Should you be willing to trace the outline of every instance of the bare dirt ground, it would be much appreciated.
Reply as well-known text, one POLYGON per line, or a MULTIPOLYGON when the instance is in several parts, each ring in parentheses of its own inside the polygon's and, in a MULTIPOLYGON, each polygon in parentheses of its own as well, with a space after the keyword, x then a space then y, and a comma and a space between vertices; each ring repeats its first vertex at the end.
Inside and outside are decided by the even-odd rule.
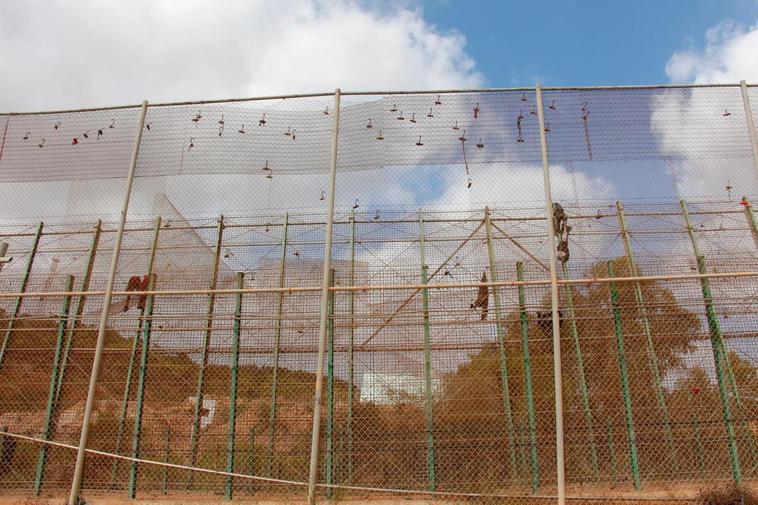
MULTIPOLYGON (((594 486, 572 486, 567 489, 568 502, 572 505, 578 504, 607 505, 611 504, 626 505, 641 504, 652 505, 696 503, 699 490, 713 485, 713 483, 703 482, 671 485, 659 485, 638 491, 620 487, 615 488, 594 486)), ((87 504, 96 505, 184 505, 229 504, 222 496, 210 494, 188 493, 173 493, 166 495, 159 493, 141 493, 137 500, 130 500, 122 493, 104 493, 95 491, 86 493, 87 504)), ((465 499, 426 499, 422 497, 407 497, 368 495, 357 495, 324 502, 344 505, 461 505, 470 503, 483 504, 494 504, 500 502, 495 498, 483 498, 479 500, 465 499)), ((66 501, 65 493, 46 494, 39 498, 33 498, 26 494, 0 493, 0 505, 63 505, 66 501)), ((294 496, 290 498, 240 495, 234 497, 232 503, 264 505, 306 505, 304 497, 294 496)), ((503 502, 521 505, 544 505, 556 503, 554 496, 518 496, 503 502)))
MULTIPOLYGON (((136 500, 130 500, 122 495, 92 493, 87 495, 86 499, 88 504, 97 505, 196 505, 239 503, 261 505, 305 505, 307 501, 303 498, 294 498, 290 500, 281 498, 271 499, 241 496, 230 502, 219 496, 197 495, 198 494, 181 496, 173 495, 169 498, 163 495, 145 495, 136 500)), ((361 504, 382 505, 452 505, 458 502, 411 499, 399 500, 395 498, 357 498, 355 499, 344 499, 334 503, 339 503, 343 505, 357 505, 361 504)), ((6 495, 0 497, 0 505, 63 505, 67 498, 63 495, 49 497, 31 498, 27 495, 6 495)))

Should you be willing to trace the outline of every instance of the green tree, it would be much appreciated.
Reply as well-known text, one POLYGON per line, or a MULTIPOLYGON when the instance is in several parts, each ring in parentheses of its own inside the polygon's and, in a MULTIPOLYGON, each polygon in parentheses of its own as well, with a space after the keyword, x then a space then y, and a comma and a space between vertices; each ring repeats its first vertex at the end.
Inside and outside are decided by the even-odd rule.
MULTIPOLYGON (((627 466, 627 439, 617 347, 608 282, 586 285, 572 285, 571 290, 598 455, 603 472, 611 472, 605 421, 611 419, 614 431, 614 447, 621 471, 627 466)), ((454 435, 455 440, 495 440, 502 476, 508 475, 505 445, 507 438, 498 347, 495 342, 476 354, 445 378, 444 397, 438 417, 454 435)), ((619 300, 638 445, 643 474, 662 475, 669 471, 663 443, 663 415, 656 400, 656 387, 643 326, 635 296, 635 283, 618 281, 619 300)), ((543 475, 554 474, 555 428, 552 335, 549 294, 543 287, 527 287, 528 336, 536 417, 539 462, 543 475)), ((644 281, 641 286, 651 330, 654 351, 662 378, 670 370, 682 366, 682 359, 702 330, 700 315, 679 304, 675 296, 661 281, 644 281)), ((577 356, 570 322, 565 289, 561 287, 561 342, 567 473, 569 479, 592 477, 589 468, 589 428, 583 407, 577 356)), ((526 381, 518 307, 509 306, 502 316, 506 330, 506 361, 509 377, 508 391, 511 404, 520 467, 518 473, 527 479, 529 443, 527 425, 526 381)), ((617 278, 629 276, 626 259, 618 258, 613 261, 617 278)), ((480 444, 460 444, 467 448, 466 459, 481 460, 480 444)), ((597 263, 589 272, 592 278, 607 277, 607 263, 597 263)))

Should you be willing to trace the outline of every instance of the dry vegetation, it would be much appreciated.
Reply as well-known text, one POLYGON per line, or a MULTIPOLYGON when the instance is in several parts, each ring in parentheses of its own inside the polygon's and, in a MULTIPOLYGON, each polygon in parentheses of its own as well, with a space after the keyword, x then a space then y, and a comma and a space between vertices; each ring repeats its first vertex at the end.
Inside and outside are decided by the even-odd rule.
MULTIPOLYGON (((504 476, 511 473, 503 411, 499 349, 493 344, 476 352, 454 372, 445 376, 433 410, 439 491, 476 492, 502 489, 504 476)), ((622 317, 627 347, 639 365, 629 368, 642 469, 645 479, 700 480, 728 474, 728 459, 722 444, 718 392, 700 369, 691 369, 667 395, 672 421, 677 430, 678 475, 669 475, 673 464, 662 442, 662 417, 656 405, 654 383, 645 359, 645 343, 635 307, 632 285, 620 286, 622 317), (693 441, 691 403, 699 401, 705 458, 701 457, 693 441), (694 400, 691 392, 694 387, 702 389, 694 400)), ((596 422, 600 482, 628 484, 624 415, 607 285, 573 290, 578 331, 582 341, 591 409, 596 422), (614 419, 615 433, 608 439, 605 419, 614 419), (611 449, 615 451, 618 469, 613 464, 611 449)), ((353 481, 369 486, 416 489, 426 481, 426 438, 423 402, 410 395, 389 406, 357 401, 353 411, 353 481)), ((0 421, 14 431, 39 434, 44 412, 55 336, 54 322, 21 317, 0 380, 0 421)), ((164 427, 172 428, 171 462, 186 464, 193 408, 186 399, 194 394, 199 367, 188 354, 168 354, 154 348, 150 354, 143 428, 143 457, 161 459, 164 427)), ((301 481, 307 473, 312 395, 315 377, 309 372, 281 369, 274 466, 274 476, 301 481)), ((238 424, 238 458, 254 454, 244 471, 260 472, 266 462, 268 410, 272 377, 272 368, 244 364, 239 371, 238 424), (248 431, 255 430, 255 442, 248 442, 248 431)), ((643 283, 644 295, 651 307, 650 318, 662 371, 676 367, 694 337, 702 338, 700 316, 677 304, 673 294, 656 282, 643 283)), ((549 486, 554 473, 552 356, 548 324, 532 320, 528 326, 537 424, 538 459, 543 480, 549 486)), ((90 447, 114 452, 120 402, 127 373, 131 340, 111 330, 107 334, 90 447)), ((577 484, 589 479, 588 435, 577 382, 577 362, 567 323, 562 321, 566 404, 567 478, 577 484)), ((528 437, 524 363, 518 311, 507 313, 506 360, 509 372, 518 466, 515 472, 525 491, 529 486, 528 437)), ((59 410, 56 438, 67 441, 76 441, 96 334, 94 327, 78 329, 59 410)), ((213 423, 203 430, 198 466, 224 469, 230 368, 214 365, 207 368, 205 395, 219 400, 213 423)), ((347 481, 345 404, 346 383, 335 381, 335 482, 347 481)), ((6 488, 28 488, 32 480, 37 446, 20 441, 11 471, 14 478, 1 481, 6 488)), ((92 488, 124 487, 127 465, 121 465, 114 483, 110 478, 110 459, 91 456, 85 472, 85 483, 92 488)), ((69 452, 51 450, 46 488, 66 488, 71 470, 69 452)), ((735 357, 735 366, 751 368, 739 375, 742 388, 756 388, 755 369, 735 357)), ((161 486, 158 469, 145 469, 139 483, 146 490, 161 486)), ((218 490, 223 485, 218 477, 197 477, 197 488, 218 490)), ((122 453, 130 446, 133 420, 127 419, 122 453)), ((617 275, 626 275, 625 263, 616 261, 617 275)), ((179 476, 168 485, 182 489, 179 476)), ((738 425, 739 437, 753 436, 738 425)), ((603 276, 603 264, 592 275, 603 276)))
POLYGON ((698 497, 701 505, 758 505, 758 496, 754 491, 742 486, 738 486, 733 484, 706 489, 701 491, 698 497))

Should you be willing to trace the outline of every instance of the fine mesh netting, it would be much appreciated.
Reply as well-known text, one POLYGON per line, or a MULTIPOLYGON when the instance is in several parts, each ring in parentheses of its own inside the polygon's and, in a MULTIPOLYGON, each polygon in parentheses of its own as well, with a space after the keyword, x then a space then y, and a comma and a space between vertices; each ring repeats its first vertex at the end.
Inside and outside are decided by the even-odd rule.
POLYGON ((9 246, 0 268, 0 450, 0 487, 10 492, 65 494, 71 485, 102 313, 107 315, 83 470, 82 495, 98 492, 143 497, 162 492, 176 501, 201 496, 301 499, 306 495, 314 449, 318 499, 405 497, 495 503, 552 501, 564 482, 568 499, 608 501, 690 497, 709 482, 736 481, 753 487, 758 477, 757 317, 758 229, 752 201, 758 199, 758 171, 744 101, 758 103, 756 87, 724 86, 551 90, 534 90, 325 95, 148 106, 144 125, 137 106, 73 112, 0 115, 0 240, 9 246), (110 306, 104 307, 113 253, 118 258, 110 306), (324 337, 323 387, 317 392, 319 338, 324 337), (132 184, 128 179, 137 128, 142 130, 132 184), (312 443, 314 400, 321 397, 317 443, 312 443), (556 409, 556 359, 558 350, 563 403, 556 409), (129 207, 118 247, 120 209, 126 196, 129 207), (556 450, 565 450, 565 478, 560 480, 556 450), (327 289, 321 290, 328 256, 327 289))

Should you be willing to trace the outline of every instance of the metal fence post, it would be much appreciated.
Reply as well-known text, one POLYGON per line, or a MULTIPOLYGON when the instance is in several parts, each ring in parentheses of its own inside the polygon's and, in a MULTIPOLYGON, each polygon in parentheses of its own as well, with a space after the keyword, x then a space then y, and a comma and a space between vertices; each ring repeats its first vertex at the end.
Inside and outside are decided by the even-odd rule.
MULTIPOLYGON (((19 296, 17 299, 2 341, 0 349, 0 370, 4 363, 4 358, 14 330, 15 323, 19 315, 24 300, 24 296, 19 296)), ((23 294, 26 290, 33 265, 44 225, 41 221, 38 226, 34 237, 31 251, 30 251, 22 278, 21 285, 19 289, 19 293, 23 294)))
MULTIPOLYGON (((134 426, 132 436, 132 443, 131 458, 139 458, 142 433, 142 418, 144 407, 145 388, 147 379, 148 369, 148 365, 150 354, 150 344, 155 296, 151 294, 147 296, 142 324, 142 340, 141 355, 136 394, 136 401, 134 421, 134 426)), ((136 461, 131 461, 128 488, 128 495, 130 499, 136 497, 136 492, 138 473, 138 465, 136 461)), ((154 290, 156 281, 154 273, 149 278, 148 291, 154 290)))
MULTIPOLYGON (((704 256, 701 253, 687 205, 685 201, 681 199, 680 204, 682 209, 686 227, 694 253, 699 274, 707 275, 707 268, 704 262, 704 256), (700 264, 700 259, 703 259, 702 267, 700 264)), ((718 316, 715 307, 710 306, 718 326, 718 332, 720 336, 718 340, 725 366, 728 380, 734 397, 737 404, 741 409, 741 399, 729 357, 723 342, 723 333, 718 322, 718 316)), ((709 280, 706 278, 700 280, 704 281, 709 285, 709 280)))
POLYGON ((325 353, 327 332, 329 280, 331 268, 334 210, 336 183, 337 149, 339 129, 340 103, 340 91, 338 87, 335 91, 334 100, 334 118, 332 130, 331 160, 324 251, 324 260, 321 290, 318 349, 316 368, 316 380, 314 396, 314 408, 312 426, 312 435, 307 499, 309 505, 315 505, 315 493, 319 459, 318 459, 321 407, 323 388, 324 357, 325 353))
MULTIPOLYGON (((567 307, 570 330, 574 344, 574 350, 576 357, 578 373, 579 387, 585 419, 588 428, 590 448, 590 462, 592 466, 595 477, 599 478, 599 468, 593 418, 589 400, 589 393, 586 380, 583 356, 576 320, 576 314, 573 301, 573 296, 570 284, 564 284, 564 290, 567 307)), ((565 262, 562 266, 563 280, 569 279, 569 271, 565 262)))
MULTIPOLYGON (((707 274, 707 268, 704 261, 701 268, 700 259, 705 259, 701 253, 694 229, 691 220, 688 208, 685 201, 681 199, 680 204, 683 211, 683 215, 697 264, 698 272, 703 275, 707 274)), ((728 381, 737 404, 741 409, 741 400, 740 395, 729 357, 723 342, 723 333, 719 325, 718 331, 720 335, 719 344, 725 365, 728 381)), ((714 307, 711 308, 718 324, 718 316, 714 307)), ((701 280, 701 285, 703 280, 709 284, 709 280, 705 278, 701 280)))
MULTIPOLYGON (((498 287, 492 287, 499 356, 499 365, 501 376, 501 388, 506 421, 506 428, 510 461, 510 471, 511 479, 515 481, 517 474, 517 469, 514 425, 510 395, 509 378, 505 342, 505 329, 501 317, 500 291, 498 287)), ((488 259, 491 281, 498 282, 498 276, 494 249, 490 208, 486 206, 484 220, 486 236, 488 259)))
MULTIPOLYGON (((720 398, 722 406, 722 415, 725 427, 730 457, 730 461, 733 478, 738 485, 742 480, 742 474, 729 396, 729 385, 726 380, 730 381, 736 401, 739 399, 739 395, 723 341, 723 334, 718 316, 713 303, 713 299, 708 278, 703 276, 700 280, 704 302, 716 372, 720 398)), ((688 209, 685 200, 680 201, 686 226, 696 258, 698 273, 702 275, 707 275, 707 271, 704 258, 701 254, 694 233, 688 209)))
MULTIPOLYGON (((348 362, 347 395, 347 419, 345 428, 347 439, 347 480, 349 485, 352 481, 353 471, 353 433, 352 429, 353 415, 353 402, 354 358, 354 343, 355 321, 354 313, 355 309, 355 298, 354 291, 348 291, 349 303, 348 353, 347 358, 348 362)), ((350 263, 349 286, 355 286, 355 210, 351 209, 350 221, 351 225, 350 240, 350 252, 351 256, 350 263)))
MULTIPOLYGON (((334 301, 335 295, 333 291, 329 291, 329 319, 327 323, 327 384, 326 433, 325 456, 325 468, 326 498, 331 499, 333 494, 331 486, 334 480, 334 451, 333 436, 334 414, 334 301)), ((334 288, 334 279, 335 273, 333 268, 330 272, 329 286, 334 288)))
MULTIPOLYGON (((195 466, 201 427, 201 415, 204 391, 205 373, 207 364, 212 331, 215 302, 215 291, 212 291, 209 295, 205 329, 204 334, 201 360, 196 393, 196 402, 194 410, 193 422, 191 430, 190 453, 190 466, 195 466)), ((219 218, 217 228, 217 235, 211 276, 210 289, 215 290, 217 285, 217 281, 223 237, 224 225, 224 217, 222 214, 219 218)), ((191 487, 193 479, 193 474, 190 470, 188 477, 187 488, 191 487)))
POLYGON ((746 119, 753 157, 754 167, 756 171, 756 175, 758 178, 758 136, 756 133, 750 98, 745 80, 741 80, 740 85, 746 119))
MULTIPOLYGON (((233 474, 235 467, 235 443, 237 404, 239 362, 241 331, 242 293, 238 292, 235 296, 235 310, 233 326, 233 332, 232 351, 230 377, 230 399, 228 429, 227 440, 227 448, 226 471, 233 474)), ((225 496, 227 500, 231 500, 233 491, 233 476, 226 476, 226 483, 225 496)), ((238 272, 236 280, 236 289, 243 289, 244 285, 244 273, 238 272)))
MULTIPOLYGON (((68 359, 73 343, 76 328, 80 324, 84 311, 86 296, 83 295, 77 298, 76 305, 76 309, 74 312, 74 317, 68 327, 64 352, 62 358, 61 366, 56 389, 56 403, 60 400, 62 388, 64 382, 68 359)), ((102 229, 102 220, 97 220, 89 250, 87 262, 80 286, 80 291, 88 291, 93 268, 102 229)))
MULTIPOLYGON (((657 403, 663 417, 665 435, 669 454, 676 472, 679 468, 679 463, 676 451, 669 412, 666 404, 665 395, 662 384, 657 354, 654 346, 651 326, 640 281, 635 281, 634 286, 637 308, 645 337, 650 369, 653 375, 657 403)), ((617 216, 626 255, 627 264, 630 276, 640 277, 641 275, 636 263, 629 233, 626 224, 623 206, 620 201, 616 201, 617 216)))
POLYGON ((552 216, 552 195, 550 181, 550 167, 545 126, 544 110, 541 85, 537 84, 535 90, 536 96, 542 159, 546 211, 547 233, 547 243, 550 249, 551 306, 552 310, 553 352, 553 361, 556 421, 555 425, 556 441, 556 461, 557 501, 558 505, 565 505, 565 478, 564 455, 563 408, 561 359, 559 305, 559 296, 557 276, 557 264, 554 226, 552 216))
MULTIPOLYGON (((42 434, 42 438, 46 441, 50 439, 52 433, 56 407, 55 396, 55 392, 61 359, 62 351, 67 324, 69 324, 70 316, 69 309, 70 307, 71 295, 65 295, 58 324, 56 346, 52 365, 48 398, 47 403, 46 414, 42 434)), ((39 497, 42 486, 47 459, 48 445, 43 443, 40 446, 35 477, 34 494, 39 497)), ((69 292, 73 289, 74 277, 68 274, 64 290, 69 292)))
MULTIPOLYGON (((518 288, 520 330, 522 341, 522 351, 524 364, 525 386, 528 419, 532 491, 537 493, 540 483, 536 431, 536 423, 534 406, 532 376, 530 354, 529 350, 528 319, 526 308, 526 299, 524 285, 519 283, 518 288)), ((524 281, 523 268, 523 263, 517 261, 516 265, 517 281, 524 281)))
MULTIPOLYGON (((641 487, 638 456, 635 428, 634 425, 632 404, 625 349, 622 320, 620 305, 620 295, 615 282, 609 282, 610 296, 617 347, 617 356, 619 364, 627 430, 628 437, 630 464, 634 488, 638 491, 641 487)), ((613 264, 610 260, 607 264, 609 278, 615 277, 613 264)))
MULTIPOLYGON (((434 492, 436 488, 436 459, 434 435, 433 406, 433 389, 431 361, 431 335, 429 299, 429 293, 427 288, 422 288, 422 295, 423 332, 424 354, 424 385, 425 407, 427 450, 427 475, 429 490, 434 492)), ((421 264, 421 284, 426 285, 428 281, 428 268, 426 264, 425 247, 425 231, 423 210, 419 208, 419 249, 421 264)))
MULTIPOLYGON (((429 314, 429 300, 428 289, 424 288, 422 291, 422 305, 424 325, 424 369, 425 385, 424 387, 425 395, 426 433, 427 441, 427 472, 429 491, 435 491, 436 487, 436 460, 434 434, 433 407, 433 388, 431 364, 431 336, 429 314)), ((422 284, 427 284, 428 280, 428 266, 423 264, 422 269, 421 280, 422 284)))
POLYGON ((3 134, 2 136, 2 140, 0 143, 0 162, 2 161, 7 133, 10 121, 12 115, 8 115, 7 118, 4 128, 3 134))
POLYGON ((108 311, 111 301, 123 235, 134 177, 136 171, 137 161, 148 104, 145 100, 142 106, 137 128, 126 185, 114 247, 102 308, 90 380, 83 418, 80 438, 72 483, 68 500, 68 505, 77 505, 78 497, 82 479, 86 445, 88 441, 90 423, 94 402, 98 375, 102 359, 102 355, 105 339, 108 311))
MULTIPOLYGON (((756 247, 758 247, 758 224, 756 221, 752 208, 752 204, 744 197, 743 198, 745 203, 744 208, 745 215, 753 237, 756 247)), ((753 469, 758 463, 758 456, 754 436, 752 431, 746 427, 746 436, 747 436, 753 464, 753 469)), ((743 418, 743 426, 748 422, 743 418)))
MULTIPOLYGON (((707 278, 701 278, 702 289, 709 329, 711 336, 718 381, 723 410, 723 416, 725 421, 733 475, 735 483, 741 483, 742 477, 738 451, 732 417, 731 408, 729 404, 729 394, 723 382, 722 362, 728 363, 728 357, 725 351, 722 340, 723 336, 718 318, 713 305, 713 299, 707 278)), ((705 274, 705 259, 702 255, 697 258, 698 272, 705 274)))
MULTIPOLYGON (((131 388, 134 372, 139 344, 142 336, 142 328, 144 321, 145 305, 140 310, 136 334, 133 339, 130 353, 130 357, 127 369, 127 374, 119 417, 115 448, 116 454, 120 454, 121 450, 123 434, 125 429, 128 410, 129 397, 131 396, 131 388)), ((160 216, 156 218, 146 274, 149 280, 152 276, 154 262, 161 223, 160 216)), ((112 463, 111 478, 111 482, 115 483, 117 476, 117 471, 121 460, 114 458, 112 463)))
MULTIPOLYGON (((269 424, 268 428, 269 434, 266 474, 268 477, 272 477, 276 427, 276 409, 278 381, 278 373, 280 354, 280 348, 282 328, 282 315, 285 292, 279 292, 277 303, 277 317, 275 323, 275 343, 272 375, 271 398, 271 402, 269 416, 269 424)), ((282 233, 281 250, 278 287, 283 289, 285 282, 286 257, 288 234, 288 213, 285 212, 282 233)))

